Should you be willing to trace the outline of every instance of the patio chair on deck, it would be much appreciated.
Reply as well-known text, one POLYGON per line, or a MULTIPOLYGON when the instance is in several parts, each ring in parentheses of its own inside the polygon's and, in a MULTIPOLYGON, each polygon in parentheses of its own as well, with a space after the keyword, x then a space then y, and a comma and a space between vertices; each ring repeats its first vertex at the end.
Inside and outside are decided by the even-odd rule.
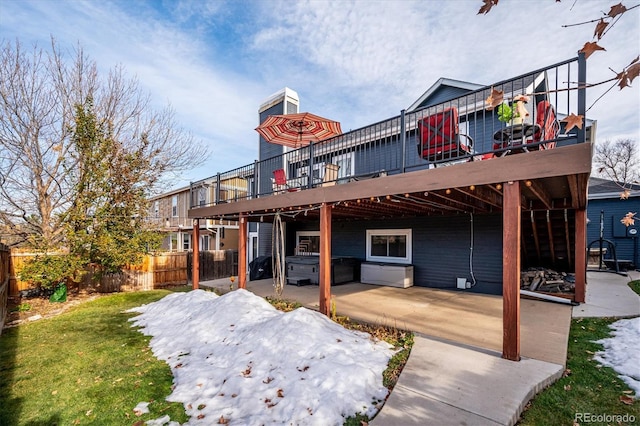
POLYGON ((273 193, 278 194, 286 191, 291 192, 295 192, 300 190, 300 188, 290 187, 287 182, 286 175, 284 169, 277 169, 273 171, 272 185, 273 193))
MULTIPOLYGON (((557 119, 554 107, 548 101, 544 100, 537 104, 537 111, 536 122, 540 127, 540 131, 536 132, 533 137, 533 142, 539 142, 549 140, 553 140, 557 138, 560 129, 560 125, 557 119)), ((556 147, 556 141, 555 141, 540 144, 540 149, 551 149, 556 147)))
POLYGON ((340 166, 332 163, 325 164, 325 168, 322 185, 323 187, 335 185, 338 178, 338 173, 340 166))
POLYGON ((558 135, 560 127, 554 108, 549 101, 544 100, 537 103, 535 119, 536 123, 534 125, 525 123, 507 127, 498 131, 494 136, 495 141, 493 145, 494 150, 504 150, 498 156, 503 156, 514 153, 527 152, 538 150, 552 149, 557 145, 555 140, 558 135), (537 144, 541 142, 551 140, 551 142, 537 144))
POLYGON ((458 115, 457 107, 451 107, 444 110, 423 118, 418 121, 418 131, 419 135, 418 150, 419 155, 424 159, 433 162, 451 161, 470 154, 472 150, 473 141, 470 136, 459 134, 458 115))

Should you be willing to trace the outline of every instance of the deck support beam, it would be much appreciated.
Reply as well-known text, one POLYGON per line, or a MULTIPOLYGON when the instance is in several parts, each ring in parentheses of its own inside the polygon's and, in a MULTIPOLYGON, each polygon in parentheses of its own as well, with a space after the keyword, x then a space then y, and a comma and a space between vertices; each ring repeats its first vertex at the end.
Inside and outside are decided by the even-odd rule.
POLYGON ((502 357, 509 360, 520 361, 520 254, 521 222, 520 181, 504 183, 503 188, 503 346, 502 357))
POLYGON ((246 284, 247 276, 246 272, 247 270, 246 266, 247 262, 247 231, 248 223, 245 213, 241 213, 239 217, 239 232, 238 255, 238 288, 246 289, 246 284))
POLYGON ((320 248, 319 271, 319 288, 320 292, 319 299, 319 308, 321 313, 330 316, 331 284, 331 234, 332 208, 329 204, 323 203, 320 208, 320 248))
POLYGON ((193 290, 199 289, 199 237, 200 233, 199 224, 199 219, 193 219, 193 236, 192 269, 192 286, 193 290))
POLYGON ((586 209, 577 209, 575 212, 575 252, 574 256, 575 260, 575 302, 584 303, 586 295, 586 223, 586 209))

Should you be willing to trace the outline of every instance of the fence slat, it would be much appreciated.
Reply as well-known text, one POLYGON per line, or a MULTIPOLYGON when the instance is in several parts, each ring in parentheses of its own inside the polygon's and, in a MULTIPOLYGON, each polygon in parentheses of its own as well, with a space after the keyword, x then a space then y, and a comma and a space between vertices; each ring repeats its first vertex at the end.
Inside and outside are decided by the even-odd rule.
MULTIPOLYGON (((98 272, 94 267, 90 267, 81 282, 74 284, 69 281, 68 286, 76 285, 79 290, 107 292, 141 291, 162 288, 167 286, 187 284, 191 277, 192 252, 165 252, 151 255, 146 255, 141 263, 137 265, 129 265, 121 274, 104 274, 98 283, 94 278, 98 272)), ((200 252, 200 277, 202 281, 228 277, 237 275, 238 263, 238 255, 237 250, 219 250, 200 252)), ((33 287, 30 283, 19 280, 19 274, 27 261, 35 257, 37 253, 17 252, 8 249, 0 252, 3 261, 7 263, 7 272, 1 275, 7 282, 7 294, 13 296, 19 295, 20 291, 27 290, 33 287)))

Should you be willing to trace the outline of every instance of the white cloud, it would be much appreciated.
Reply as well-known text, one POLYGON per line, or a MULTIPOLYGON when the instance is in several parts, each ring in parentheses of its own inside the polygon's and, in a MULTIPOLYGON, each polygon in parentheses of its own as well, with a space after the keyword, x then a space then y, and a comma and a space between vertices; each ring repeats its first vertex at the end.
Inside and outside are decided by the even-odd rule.
MULTIPOLYGON (((340 121, 344 130, 354 129, 394 116, 408 106, 442 76, 486 85, 576 56, 585 41, 591 40, 594 24, 561 28, 565 25, 595 19, 607 12, 614 1, 564 2, 501 1, 488 15, 477 15, 480 0, 438 2, 410 1, 285 1, 207 2, 203 1, 110 3, 86 2, 2 2, 2 36, 47 44, 50 33, 71 49, 77 41, 105 69, 119 63, 138 78, 159 106, 171 102, 181 123, 211 148, 214 155, 208 164, 189 173, 186 180, 194 180, 252 162, 257 157, 257 109, 264 98, 286 86, 299 92, 302 109, 340 121)), ((619 70, 637 56, 640 33, 640 7, 622 17, 600 43, 608 50, 595 53, 588 61, 588 82, 597 82, 614 76, 609 67, 619 70)), ((599 140, 624 136, 640 139, 638 112, 640 105, 636 87, 619 91, 616 87, 593 107, 587 116, 597 119, 599 140)), ((608 86, 589 90, 587 105, 591 104, 608 86)))

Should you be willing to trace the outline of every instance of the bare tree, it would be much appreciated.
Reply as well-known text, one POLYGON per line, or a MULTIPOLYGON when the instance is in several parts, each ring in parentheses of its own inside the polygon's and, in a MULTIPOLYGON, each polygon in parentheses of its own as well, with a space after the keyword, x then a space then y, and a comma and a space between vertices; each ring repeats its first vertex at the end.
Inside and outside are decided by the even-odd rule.
POLYGON ((139 183, 147 193, 152 193, 161 182, 163 177, 201 164, 206 158, 207 151, 176 123, 173 111, 168 107, 159 111, 152 108, 150 96, 142 92, 136 79, 127 77, 123 69, 119 67, 113 68, 106 77, 99 75, 96 63, 90 60, 79 45, 67 58, 52 39, 50 49, 45 50, 37 46, 25 50, 20 43, 3 40, 0 45, 0 230, 11 245, 26 242, 41 248, 52 248, 61 243, 64 214, 72 204, 78 175, 76 166, 79 159, 73 143, 76 107, 92 100, 96 117, 125 152, 135 151, 146 159, 148 168, 144 181, 139 183))
POLYGON ((613 142, 607 141, 597 144, 594 159, 594 167, 598 175, 608 178, 622 185, 622 189, 628 189, 631 184, 640 182, 640 151, 637 141, 630 139, 620 139, 613 142))

